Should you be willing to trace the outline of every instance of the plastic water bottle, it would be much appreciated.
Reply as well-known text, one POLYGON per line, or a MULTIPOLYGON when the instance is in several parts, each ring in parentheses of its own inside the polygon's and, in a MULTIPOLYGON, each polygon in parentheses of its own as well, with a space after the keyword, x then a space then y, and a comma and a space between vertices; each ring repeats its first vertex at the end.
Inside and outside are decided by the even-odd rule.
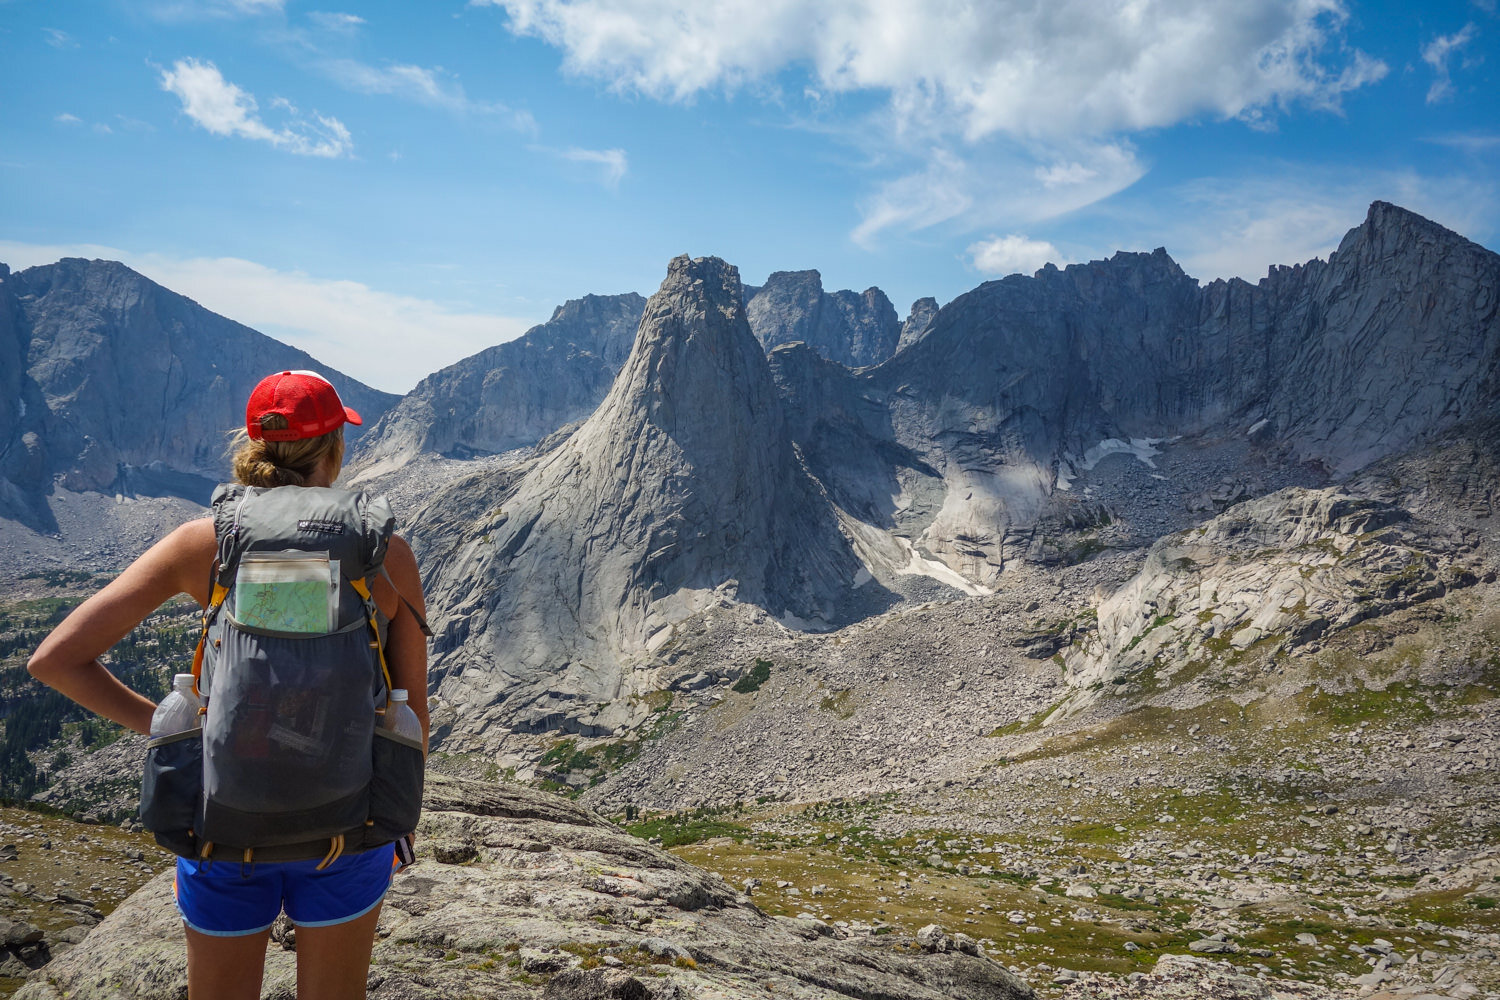
POLYGON ((423 737, 420 721, 408 702, 408 693, 406 689, 391 689, 391 702, 382 720, 382 727, 396 735, 421 745, 423 737))
POLYGON ((173 689, 156 708, 151 723, 150 733, 153 738, 201 729, 200 712, 201 702, 193 690, 194 676, 190 673, 179 673, 174 676, 173 689))

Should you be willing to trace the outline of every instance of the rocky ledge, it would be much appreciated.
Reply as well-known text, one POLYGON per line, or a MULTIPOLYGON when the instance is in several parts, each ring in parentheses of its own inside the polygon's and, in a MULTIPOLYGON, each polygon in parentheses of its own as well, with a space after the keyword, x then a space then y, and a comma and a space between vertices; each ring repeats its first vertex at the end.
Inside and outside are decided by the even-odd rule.
MULTIPOLYGON (((794 997, 809 1000, 855 997, 867 1000, 1021 1000, 1035 996, 1032 990, 964 937, 928 928, 916 939, 801 919, 768 916, 723 880, 623 832, 596 814, 554 796, 514 786, 496 786, 431 774, 419 839, 419 863, 396 878, 381 916, 368 987, 373 1000, 465 997, 506 998, 672 1000, 794 997)), ((18 1000, 186 997, 185 951, 168 871, 152 880, 95 928, 79 945, 46 966, 17 995, 18 1000)), ((277 925, 270 945, 263 997, 288 999, 295 995, 295 930, 277 925)))

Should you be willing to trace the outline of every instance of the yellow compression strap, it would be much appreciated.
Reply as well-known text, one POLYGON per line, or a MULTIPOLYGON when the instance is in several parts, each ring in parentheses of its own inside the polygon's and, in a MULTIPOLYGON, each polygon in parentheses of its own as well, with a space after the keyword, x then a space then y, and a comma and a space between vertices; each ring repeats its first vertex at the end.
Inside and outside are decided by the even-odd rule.
POLYGON ((393 684, 380 638, 380 633, 375 614, 375 605, 369 589, 364 579, 350 579, 350 584, 355 591, 364 601, 369 611, 368 623, 372 631, 372 645, 377 649, 378 657, 387 688, 387 706, 389 706, 390 694, 393 684))
POLYGON ((222 584, 214 583, 208 605, 204 608, 200 637, 193 657, 191 670, 194 680, 194 694, 199 695, 199 682, 209 629, 215 613, 227 597, 228 590, 222 584))
POLYGON ((316 870, 321 871, 325 869, 337 860, 343 852, 345 841, 343 833, 330 838, 330 849, 320 863, 316 866, 316 870))

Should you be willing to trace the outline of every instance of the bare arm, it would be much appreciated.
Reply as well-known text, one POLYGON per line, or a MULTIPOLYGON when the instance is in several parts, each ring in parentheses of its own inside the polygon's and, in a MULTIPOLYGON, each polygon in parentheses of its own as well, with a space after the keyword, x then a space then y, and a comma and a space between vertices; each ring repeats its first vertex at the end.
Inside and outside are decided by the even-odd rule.
MULTIPOLYGON (((425 748, 430 727, 427 700, 427 650, 426 639, 410 609, 390 590, 390 584, 382 576, 377 583, 376 600, 383 610, 391 606, 387 653, 393 686, 407 689, 411 707, 421 722, 425 748)), ((392 536, 385 561, 386 569, 400 594, 425 616, 426 612, 422 586, 416 560, 408 543, 399 536, 392 536)))
POLYGON ((201 604, 207 604, 208 576, 217 550, 212 520, 202 519, 183 524, 132 563, 122 574, 78 607, 44 639, 27 663, 30 674, 84 707, 134 731, 147 735, 155 704, 128 688, 97 660, 168 599, 180 593, 188 593, 201 604))

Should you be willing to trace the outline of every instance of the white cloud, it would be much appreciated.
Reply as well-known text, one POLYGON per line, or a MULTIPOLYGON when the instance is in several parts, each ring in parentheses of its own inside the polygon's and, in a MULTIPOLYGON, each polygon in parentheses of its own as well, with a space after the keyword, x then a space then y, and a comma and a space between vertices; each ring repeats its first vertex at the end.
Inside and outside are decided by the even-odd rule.
POLYGON ((81 119, 73 114, 64 112, 55 116, 54 121, 65 124, 81 124, 81 119))
POLYGON ((628 170, 628 159, 625 151, 617 148, 599 150, 574 148, 557 151, 557 155, 569 161, 600 165, 605 185, 612 188, 616 187, 628 170))
POLYGON ((1074 142, 1064 148, 991 140, 960 152, 939 145, 924 155, 916 169, 881 184, 859 205, 862 219, 851 234, 856 243, 869 247, 885 229, 919 230, 946 223, 967 230, 1000 224, 1027 225, 1061 216, 1102 200, 1130 186, 1147 172, 1130 145, 1123 142, 1074 142))
POLYGON ((454 112, 497 115, 518 131, 534 134, 537 129, 535 121, 528 112, 518 111, 498 102, 474 101, 467 96, 461 84, 439 67, 429 68, 411 64, 392 64, 380 67, 349 58, 327 59, 318 65, 335 83, 354 92, 377 95, 389 95, 454 112))
POLYGON ((896 108, 952 117, 969 140, 1000 132, 1037 138, 1074 137, 1165 126, 1203 114, 1227 117, 1256 116, 1297 101, 1336 107, 1342 93, 1380 78, 1383 64, 1339 46, 1346 14, 1342 0, 950 0, 767 0, 703 3, 693 0, 474 0, 505 9, 513 33, 539 37, 564 50, 569 71, 603 79, 618 88, 672 101, 768 79, 790 66, 806 66, 823 92, 885 91, 896 108))
POLYGON ((171 70, 161 70, 160 83, 162 88, 178 97, 186 114, 197 124, 216 135, 235 136, 264 142, 296 154, 332 158, 348 155, 353 148, 349 130, 335 118, 314 112, 310 119, 299 116, 293 106, 282 98, 274 100, 272 106, 288 111, 292 118, 280 128, 272 128, 259 117, 257 104, 253 96, 225 79, 213 63, 189 58, 176 61, 171 70))
POLYGON ((1066 264, 1067 260, 1051 242, 1030 239, 1022 235, 1012 234, 974 243, 968 247, 967 252, 974 267, 982 273, 1001 276, 1017 273, 1032 273, 1047 263, 1066 264))
POLYGON ((367 23, 365 19, 357 15, 339 12, 313 11, 308 14, 309 19, 326 30, 344 32, 352 31, 367 23))
POLYGON ((1500 133, 1472 132, 1470 133, 1450 133, 1429 138, 1424 141, 1460 150, 1469 154, 1481 154, 1500 146, 1500 133))
POLYGON ((702 93, 795 85, 821 113, 836 114, 839 97, 874 94, 883 100, 883 111, 841 131, 886 177, 861 199, 861 221, 850 235, 866 246, 889 228, 912 230, 942 224, 969 230, 1002 223, 1008 226, 1070 212, 1121 190, 1144 174, 1127 136, 1206 117, 1238 119, 1265 128, 1293 104, 1337 111, 1343 94, 1382 79, 1388 67, 1345 43, 1346 0, 847 0, 470 0, 504 9, 513 34, 538 37, 563 50, 566 71, 604 81, 616 90, 684 102, 702 93))
POLYGON ((47 44, 58 49, 78 47, 77 43, 67 32, 52 28, 43 28, 42 30, 46 37, 47 44))
POLYGON ((1453 89, 1448 63, 1450 55, 1467 45, 1477 33, 1476 25, 1470 21, 1458 32, 1445 36, 1439 36, 1421 48, 1422 59, 1434 70, 1435 78, 1426 95, 1426 102, 1430 104, 1437 103, 1451 96, 1453 89))
POLYGON ((322 362, 380 389, 407 392, 421 377, 484 348, 517 337, 534 323, 519 318, 455 310, 432 300, 377 291, 357 281, 318 278, 296 271, 284 271, 239 258, 181 258, 155 253, 138 254, 98 245, 35 245, 0 241, 0 259, 17 269, 73 256, 119 260, 173 291, 189 296, 205 307, 304 350, 322 362))

